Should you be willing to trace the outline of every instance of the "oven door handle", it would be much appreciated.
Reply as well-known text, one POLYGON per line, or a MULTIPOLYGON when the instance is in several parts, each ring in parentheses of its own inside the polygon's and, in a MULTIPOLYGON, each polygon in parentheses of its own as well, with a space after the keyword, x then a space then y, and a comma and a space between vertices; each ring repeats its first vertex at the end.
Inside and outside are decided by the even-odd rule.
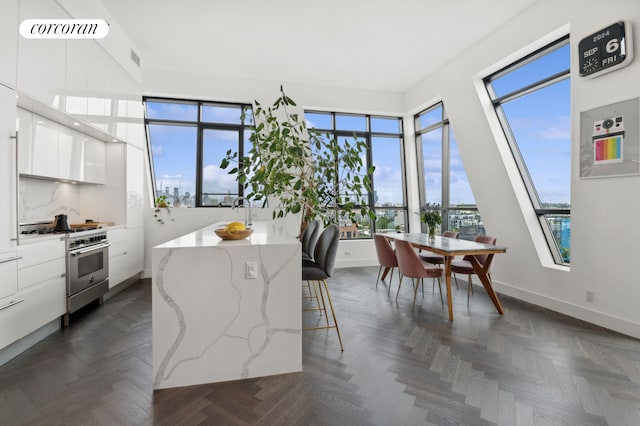
POLYGON ((109 247, 111 245, 107 244, 98 244, 100 245, 95 245, 87 248, 74 251, 71 251, 70 254, 72 256, 76 256, 105 248, 109 247))

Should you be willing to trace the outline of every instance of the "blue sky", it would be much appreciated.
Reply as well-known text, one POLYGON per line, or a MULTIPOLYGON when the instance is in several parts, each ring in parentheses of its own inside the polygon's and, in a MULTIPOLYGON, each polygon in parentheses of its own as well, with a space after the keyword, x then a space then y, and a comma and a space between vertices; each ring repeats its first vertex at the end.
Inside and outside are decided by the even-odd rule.
MULTIPOLYGON (((503 104, 504 111, 542 203, 570 203, 570 83, 567 79, 560 82, 503 104)), ((196 128, 192 126, 176 126, 150 125, 150 132, 158 189, 179 187, 181 192, 195 193, 196 128)), ((397 137, 375 137, 372 141, 373 164, 376 168, 374 182, 379 204, 389 203, 401 205, 403 201, 400 142, 397 137)), ((235 178, 219 168, 220 161, 227 149, 237 147, 237 132, 206 130, 205 137, 203 177, 205 192, 235 192, 235 178)), ((492 83, 497 95, 502 96, 533 82, 569 68, 569 44, 498 78, 492 83)), ((428 202, 441 203, 441 128, 422 136, 428 202)), ((476 204, 455 139, 456 122, 450 121, 450 203, 455 204, 476 204)), ((147 114, 149 118, 168 118, 178 120, 197 120, 197 106, 184 104, 160 104, 147 101, 147 114)), ((226 108, 217 106, 203 108, 203 118, 214 122, 239 123, 238 108, 226 108)), ((366 117, 336 114, 336 128, 341 130, 366 131, 366 117)), ((400 132, 398 120, 393 118, 372 118, 372 131, 394 133, 400 132)), ((332 129, 331 114, 306 114, 308 127, 332 129)), ((437 109, 420 117, 420 128, 441 120, 441 110, 437 109)))

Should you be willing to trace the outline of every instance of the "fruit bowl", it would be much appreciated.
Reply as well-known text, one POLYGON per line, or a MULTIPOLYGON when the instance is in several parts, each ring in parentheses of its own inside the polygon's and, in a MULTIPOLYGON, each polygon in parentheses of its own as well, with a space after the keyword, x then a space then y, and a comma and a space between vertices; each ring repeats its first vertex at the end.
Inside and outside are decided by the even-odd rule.
POLYGON ((237 240, 244 239, 248 237, 253 233, 253 229, 249 228, 242 230, 237 230, 234 232, 229 231, 224 228, 219 228, 214 230, 214 231, 221 239, 226 240, 237 240))

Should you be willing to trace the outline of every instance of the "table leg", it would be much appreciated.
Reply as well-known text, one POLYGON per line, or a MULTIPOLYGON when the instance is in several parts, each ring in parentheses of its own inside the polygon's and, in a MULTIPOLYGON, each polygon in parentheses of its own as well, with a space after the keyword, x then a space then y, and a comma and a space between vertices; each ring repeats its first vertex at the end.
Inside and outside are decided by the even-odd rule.
POLYGON ((499 300, 498 296, 492 287, 491 282, 488 276, 488 272, 494 256, 493 254, 489 254, 486 261, 485 261, 484 265, 480 265, 480 264, 475 257, 471 256, 470 262, 472 265, 477 275, 481 281, 487 293, 494 304, 499 314, 503 314, 504 312, 500 301, 499 300))
POLYGON ((445 268, 445 275, 447 295, 447 299, 449 318, 450 321, 453 321, 453 304, 452 300, 451 281, 451 256, 444 256, 445 268))

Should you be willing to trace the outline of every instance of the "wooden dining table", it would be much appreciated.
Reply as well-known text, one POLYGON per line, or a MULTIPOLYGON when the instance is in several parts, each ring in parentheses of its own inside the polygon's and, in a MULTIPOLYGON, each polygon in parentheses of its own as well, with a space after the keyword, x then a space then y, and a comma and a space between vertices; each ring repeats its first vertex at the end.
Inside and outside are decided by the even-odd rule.
POLYGON ((428 234, 422 233, 387 233, 382 235, 389 240, 402 240, 406 241, 414 247, 439 254, 444 257, 444 272, 446 283, 449 320, 453 322, 453 306, 451 288, 451 261, 455 256, 476 255, 488 255, 486 260, 482 266, 474 256, 470 256, 470 262, 483 285, 487 293, 495 306, 499 314, 503 314, 504 312, 498 296, 492 286, 489 276, 489 271, 495 254, 506 252, 506 247, 498 246, 465 240, 437 236, 433 239, 429 238, 428 234))

